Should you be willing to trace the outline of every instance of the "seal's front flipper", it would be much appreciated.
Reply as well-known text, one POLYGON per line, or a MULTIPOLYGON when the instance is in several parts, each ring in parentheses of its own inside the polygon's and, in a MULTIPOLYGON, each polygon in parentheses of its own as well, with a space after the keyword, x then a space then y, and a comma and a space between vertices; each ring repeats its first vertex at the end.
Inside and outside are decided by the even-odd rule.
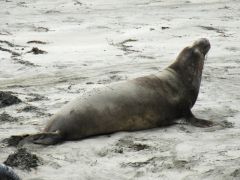
POLYGON ((185 116, 186 120, 186 122, 194 126, 199 127, 205 128, 208 127, 218 127, 213 129, 218 130, 216 129, 220 130, 221 129, 230 128, 234 127, 233 123, 227 121, 215 122, 203 119, 199 119, 194 116, 190 110, 185 116))
POLYGON ((188 123, 189 123, 194 126, 199 127, 205 128, 206 127, 211 127, 215 125, 215 123, 211 121, 203 119, 199 119, 195 117, 191 117, 186 119, 188 123))
POLYGON ((61 135, 57 132, 47 132, 45 133, 41 133, 30 135, 25 138, 19 142, 20 145, 23 144, 30 142, 30 143, 46 145, 54 145, 63 141, 63 139, 61 135))
POLYGON ((206 127, 211 127, 215 125, 217 125, 213 122, 208 120, 196 118, 192 113, 190 110, 186 115, 185 117, 187 122, 194 126, 199 127, 205 128, 206 127))

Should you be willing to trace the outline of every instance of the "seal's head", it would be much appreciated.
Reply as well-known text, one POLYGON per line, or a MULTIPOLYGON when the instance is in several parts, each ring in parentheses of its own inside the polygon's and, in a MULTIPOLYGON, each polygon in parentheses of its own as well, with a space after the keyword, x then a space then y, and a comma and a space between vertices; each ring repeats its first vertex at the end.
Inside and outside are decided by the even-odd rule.
POLYGON ((209 51, 211 46, 209 40, 205 38, 201 38, 199 39, 193 43, 192 48, 195 48, 199 50, 202 54, 203 55, 205 56, 208 52, 209 51))
POLYGON ((168 67, 174 70, 179 74, 182 76, 186 76, 185 77, 186 82, 190 83, 190 77, 192 81, 197 75, 197 77, 201 76, 202 71, 205 58, 210 48, 210 44, 208 39, 204 38, 201 38, 194 42, 192 46, 189 46, 183 49, 178 56, 174 63, 168 67))
POLYGON ((202 66, 204 62, 206 54, 207 54, 210 48, 210 44, 208 39, 204 38, 201 38, 194 42, 192 46, 189 46, 183 49, 178 56, 175 62, 171 65, 170 64, 170 68, 172 68, 177 71, 186 70, 187 67, 198 68, 202 66))
POLYGON ((192 100, 192 105, 194 104, 199 92, 200 85, 204 61, 206 59, 206 55, 208 52, 210 48, 210 44, 209 40, 205 38, 201 38, 196 41, 190 46, 183 49, 178 56, 174 63, 169 66, 169 68, 173 69, 179 76, 185 85, 191 92, 192 100))

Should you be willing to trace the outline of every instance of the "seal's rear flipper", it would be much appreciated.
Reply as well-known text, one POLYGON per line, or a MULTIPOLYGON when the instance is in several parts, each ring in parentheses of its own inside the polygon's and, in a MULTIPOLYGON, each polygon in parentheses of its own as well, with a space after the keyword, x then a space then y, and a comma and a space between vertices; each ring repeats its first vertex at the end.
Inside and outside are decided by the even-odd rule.
POLYGON ((26 137, 18 143, 21 144, 19 145, 24 144, 30 142, 30 143, 46 145, 52 145, 62 142, 63 140, 62 136, 57 132, 48 132, 44 133, 41 133, 30 135, 26 137))
POLYGON ((2 141, 5 143, 9 145, 10 146, 16 146, 20 145, 20 146, 27 143, 41 144, 44 145, 53 145, 62 142, 63 140, 62 136, 57 132, 47 132, 43 133, 33 134, 15 135, 2 141))

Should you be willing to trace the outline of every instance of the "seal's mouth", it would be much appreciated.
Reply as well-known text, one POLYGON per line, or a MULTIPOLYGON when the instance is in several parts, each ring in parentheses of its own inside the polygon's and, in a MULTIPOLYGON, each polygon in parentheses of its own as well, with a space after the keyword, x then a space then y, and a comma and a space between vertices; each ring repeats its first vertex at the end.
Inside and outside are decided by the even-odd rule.
POLYGON ((209 40, 205 38, 202 38, 198 39, 198 40, 194 42, 192 47, 196 48, 205 56, 208 52, 209 51, 211 46, 209 40))

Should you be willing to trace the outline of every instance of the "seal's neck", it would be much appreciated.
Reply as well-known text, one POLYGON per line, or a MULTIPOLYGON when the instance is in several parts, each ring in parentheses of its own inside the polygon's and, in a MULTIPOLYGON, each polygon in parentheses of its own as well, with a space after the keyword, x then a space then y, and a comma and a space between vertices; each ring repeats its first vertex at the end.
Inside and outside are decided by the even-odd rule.
POLYGON ((167 67, 173 70, 178 74, 184 85, 186 87, 187 93, 190 98, 190 107, 192 107, 195 103, 198 96, 201 81, 202 71, 204 62, 204 58, 202 61, 202 58, 198 59, 195 59, 194 57, 184 57, 180 54, 174 63, 167 67), (185 58, 186 58, 188 59, 186 60, 185 58))

